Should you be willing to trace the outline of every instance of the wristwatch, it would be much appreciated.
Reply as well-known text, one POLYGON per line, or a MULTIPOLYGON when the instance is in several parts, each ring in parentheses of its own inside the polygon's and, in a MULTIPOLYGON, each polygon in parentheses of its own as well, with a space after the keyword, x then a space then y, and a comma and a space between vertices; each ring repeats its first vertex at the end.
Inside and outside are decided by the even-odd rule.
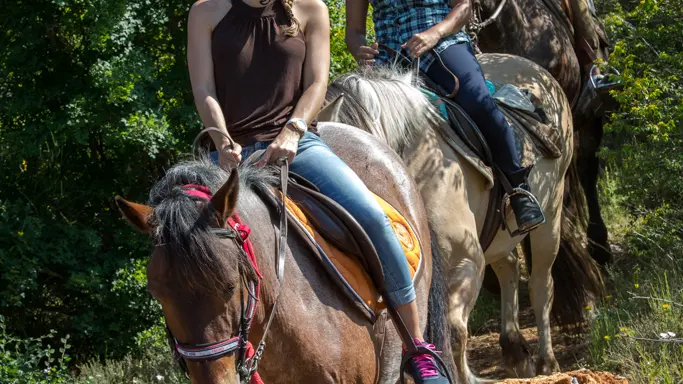
POLYGON ((302 137, 306 133, 308 129, 308 125, 304 119, 300 118, 293 118, 289 120, 288 120, 284 127, 288 127, 297 133, 302 137))

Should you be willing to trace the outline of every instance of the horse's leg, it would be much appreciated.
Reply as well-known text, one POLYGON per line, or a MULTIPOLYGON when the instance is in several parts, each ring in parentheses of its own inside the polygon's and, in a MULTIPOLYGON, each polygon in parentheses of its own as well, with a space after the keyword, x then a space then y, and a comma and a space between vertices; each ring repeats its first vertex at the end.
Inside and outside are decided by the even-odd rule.
POLYGON ((456 363, 458 382, 465 383, 470 383, 475 379, 468 366, 466 353, 468 336, 467 326, 469 315, 476 301, 480 288, 485 264, 483 254, 477 241, 476 232, 470 232, 463 230, 455 233, 449 245, 452 257, 458 257, 457 261, 451 268, 449 275, 449 319, 451 326, 451 336, 454 359, 456 363), (464 245, 469 244, 469 249, 464 245))
POLYGON ((546 211, 546 223, 530 233, 532 264, 529 281, 529 291, 531 302, 535 315, 539 339, 538 356, 536 368, 537 374, 549 374, 559 370, 559 365, 553 353, 551 336, 550 313, 554 295, 554 286, 551 269, 559 248, 561 236, 562 189, 564 184, 563 179, 549 198, 551 203, 546 211))
POLYGON ((603 132, 602 121, 598 116, 581 125, 582 127, 579 137, 579 143, 577 162, 581 184, 585 194, 589 215, 589 221, 587 231, 589 251, 592 257, 601 265, 609 263, 612 259, 608 241, 608 231, 601 215, 597 186, 600 168, 600 163, 597 154, 601 143, 603 132))
MULTIPOLYGON (((519 330, 518 311, 519 313, 518 290, 520 275, 518 260, 513 252, 492 263, 491 265, 498 279, 501 289, 501 315, 502 321, 499 341, 502 351, 504 364, 509 376, 514 377, 535 377, 532 352, 530 347, 519 330)), ((493 260, 499 258, 494 256, 493 260)))

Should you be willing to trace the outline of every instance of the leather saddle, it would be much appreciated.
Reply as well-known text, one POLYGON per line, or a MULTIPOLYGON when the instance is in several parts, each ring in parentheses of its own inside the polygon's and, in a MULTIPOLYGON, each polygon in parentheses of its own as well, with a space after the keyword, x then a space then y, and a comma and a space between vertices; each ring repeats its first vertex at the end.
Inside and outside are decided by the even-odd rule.
MULTIPOLYGON (((384 291, 384 275, 381 263, 373 244, 362 226, 340 205, 330 198, 324 195, 310 182, 303 177, 290 171, 288 177, 287 196, 298 206, 318 232, 323 238, 342 252, 355 258, 369 275, 380 294, 384 291)), ((318 247, 303 233, 303 229, 297 225, 291 225, 293 229, 305 240, 320 260, 324 268, 333 276, 339 276, 325 256, 320 254, 318 247)), ((275 209, 280 209, 280 198, 277 191, 269 188, 257 192, 275 209)), ((349 287, 341 278, 332 278, 344 293, 354 295, 349 291, 349 287)), ((357 300, 353 300, 363 312, 369 315, 370 320, 374 322, 375 318, 374 313, 368 313, 368 309, 363 307, 357 300)), ((245 163, 251 163, 261 156, 263 149, 251 155, 245 163)), ((288 214, 288 219, 292 223, 295 219, 288 214)))
MULTIPOLYGON (((491 151, 481 131, 468 114, 456 103, 440 91, 440 87, 421 72, 421 79, 426 89, 437 97, 443 106, 442 111, 446 116, 450 127, 477 157, 494 170, 494 184, 491 191, 483 227, 479 237, 483 251, 487 250, 499 229, 504 223, 502 216, 498 207, 505 191, 500 180, 505 177, 494 165, 491 151)), ((457 146, 449 136, 453 133, 443 131, 440 135, 452 146, 457 146)), ((444 130, 443 125, 438 128, 444 130)))

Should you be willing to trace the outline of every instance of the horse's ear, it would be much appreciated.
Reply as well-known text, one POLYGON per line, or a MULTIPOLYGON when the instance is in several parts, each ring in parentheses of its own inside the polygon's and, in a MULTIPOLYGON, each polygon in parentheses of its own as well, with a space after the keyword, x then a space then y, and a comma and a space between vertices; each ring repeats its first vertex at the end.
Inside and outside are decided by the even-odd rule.
POLYGON ((130 202, 117 195, 115 198, 116 205, 123 216, 134 228, 141 232, 149 234, 153 231, 149 223, 149 219, 152 217, 153 209, 146 205, 130 202))
POLYGON ((232 215, 237 203, 239 190, 239 182, 237 169, 233 167, 229 178, 223 186, 215 193, 211 199, 211 205, 214 209, 221 226, 224 226, 228 218, 232 215))
POLYGON ((344 94, 342 93, 332 101, 322 108, 316 117, 316 121, 327 122, 338 122, 339 114, 344 101, 344 94))

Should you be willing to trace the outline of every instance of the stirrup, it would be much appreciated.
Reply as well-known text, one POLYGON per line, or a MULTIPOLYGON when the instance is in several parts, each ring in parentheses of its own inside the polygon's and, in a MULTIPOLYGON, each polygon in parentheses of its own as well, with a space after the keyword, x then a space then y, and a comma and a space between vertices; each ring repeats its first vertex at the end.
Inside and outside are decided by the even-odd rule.
POLYGON ((608 65, 604 65, 606 69, 605 73, 595 74, 598 67, 595 63, 591 68, 589 74, 590 82, 593 89, 597 90, 603 88, 608 87, 612 88, 621 84, 620 80, 613 80, 613 75, 620 76, 620 72, 615 68, 608 65))
POLYGON ((540 204, 536 197, 530 192, 520 187, 513 187, 511 193, 506 192, 501 203, 500 209, 500 213, 502 217, 502 226, 507 230, 511 237, 519 236, 530 232, 539 226, 546 222, 545 216, 541 208, 541 211, 542 220, 538 223, 531 226, 522 228, 518 228, 513 231, 511 231, 510 227, 507 223, 507 221, 505 213, 508 203, 512 196, 519 195, 524 195, 528 197, 540 208, 540 204))

